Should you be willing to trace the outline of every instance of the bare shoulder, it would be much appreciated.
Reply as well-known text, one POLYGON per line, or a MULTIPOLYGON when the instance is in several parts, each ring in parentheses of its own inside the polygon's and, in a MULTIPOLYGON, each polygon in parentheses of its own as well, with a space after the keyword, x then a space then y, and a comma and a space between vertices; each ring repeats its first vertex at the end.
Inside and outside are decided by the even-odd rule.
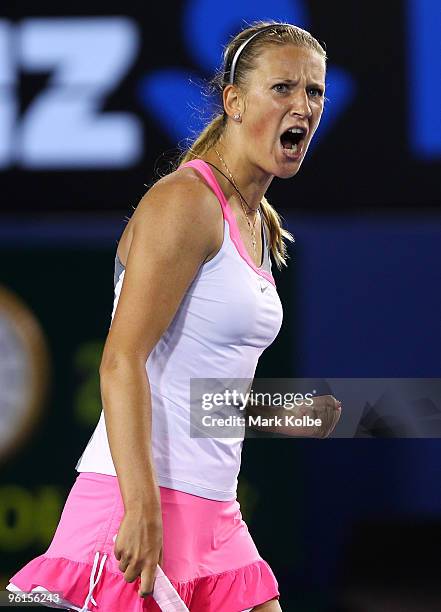
POLYGON ((206 254, 204 261, 209 260, 221 246, 223 238, 223 216, 220 204, 215 194, 198 172, 190 167, 186 167, 162 177, 147 191, 138 204, 121 238, 118 252, 122 263, 126 262, 135 231, 139 234, 146 231, 152 239, 152 233, 156 234, 155 238, 159 240, 164 236, 163 230, 168 229, 172 226, 187 244, 195 239, 197 243, 203 242, 203 248, 206 254))
POLYGON ((191 222, 199 220, 205 223, 208 231, 210 226, 215 226, 222 214, 219 202, 212 190, 198 172, 190 167, 186 167, 163 177, 150 188, 140 201, 133 217, 142 218, 149 215, 153 208, 167 209, 175 214, 184 216, 191 222))

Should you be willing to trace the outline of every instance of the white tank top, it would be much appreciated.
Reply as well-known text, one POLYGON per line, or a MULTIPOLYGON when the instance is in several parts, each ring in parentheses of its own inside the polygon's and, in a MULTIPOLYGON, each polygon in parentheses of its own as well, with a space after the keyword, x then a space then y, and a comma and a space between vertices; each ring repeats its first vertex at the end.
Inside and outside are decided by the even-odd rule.
MULTIPOLYGON (((158 485, 216 500, 236 499, 237 479, 240 467, 243 438, 190 438, 190 378, 253 379, 259 357, 278 335, 282 321, 282 307, 271 271, 271 264, 265 230, 262 237, 264 254, 262 266, 257 267, 244 247, 234 215, 209 165, 201 160, 193 160, 180 167, 191 166, 200 173, 219 199, 224 217, 224 234, 222 246, 213 259, 202 264, 185 294, 173 320, 147 359, 146 368, 151 390, 152 410, 152 451, 158 485)), ((89 471, 117 476, 109 448, 103 410, 100 419, 76 467, 77 472, 89 471)), ((117 256, 115 270, 115 292, 112 320, 116 309, 124 278, 125 270, 117 256)))

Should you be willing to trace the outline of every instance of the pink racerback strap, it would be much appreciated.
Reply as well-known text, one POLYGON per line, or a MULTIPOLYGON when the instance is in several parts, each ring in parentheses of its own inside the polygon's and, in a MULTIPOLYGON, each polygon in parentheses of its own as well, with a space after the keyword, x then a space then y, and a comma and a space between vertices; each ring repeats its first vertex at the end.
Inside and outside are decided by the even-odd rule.
POLYGON ((211 168, 207 163, 200 159, 195 159, 181 165, 178 169, 189 166, 195 168, 204 178, 207 183, 212 189, 218 198, 222 208, 223 214, 229 225, 230 235, 231 239, 240 255, 251 268, 258 274, 275 286, 275 281, 271 273, 257 267, 249 255, 243 243, 235 217, 229 204, 211 168))

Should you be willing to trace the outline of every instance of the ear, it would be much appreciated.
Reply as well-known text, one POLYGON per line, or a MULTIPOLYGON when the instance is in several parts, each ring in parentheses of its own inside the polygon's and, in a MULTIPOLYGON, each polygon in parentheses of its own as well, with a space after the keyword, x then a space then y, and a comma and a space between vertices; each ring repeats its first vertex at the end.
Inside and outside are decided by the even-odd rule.
POLYGON ((235 85, 228 84, 223 91, 223 102, 224 108, 226 112, 229 117, 242 116, 243 110, 243 102, 238 89, 235 85))

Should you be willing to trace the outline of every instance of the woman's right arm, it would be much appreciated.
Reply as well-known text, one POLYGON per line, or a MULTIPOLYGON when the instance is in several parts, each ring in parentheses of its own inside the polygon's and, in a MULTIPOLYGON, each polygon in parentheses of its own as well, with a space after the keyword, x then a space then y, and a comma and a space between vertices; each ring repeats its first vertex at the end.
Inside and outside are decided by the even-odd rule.
POLYGON ((221 211, 210 190, 196 178, 185 173, 185 177, 170 177, 155 185, 141 200, 132 219, 133 231, 121 293, 104 349, 100 369, 100 382, 103 408, 110 449, 123 499, 125 512, 115 545, 115 554, 126 581, 132 582, 141 574, 140 596, 152 590, 156 564, 162 560, 162 526, 159 491, 154 471, 151 443, 151 424, 152 418, 150 389, 145 365, 149 355, 172 320, 186 291, 201 265, 217 244, 221 211))

